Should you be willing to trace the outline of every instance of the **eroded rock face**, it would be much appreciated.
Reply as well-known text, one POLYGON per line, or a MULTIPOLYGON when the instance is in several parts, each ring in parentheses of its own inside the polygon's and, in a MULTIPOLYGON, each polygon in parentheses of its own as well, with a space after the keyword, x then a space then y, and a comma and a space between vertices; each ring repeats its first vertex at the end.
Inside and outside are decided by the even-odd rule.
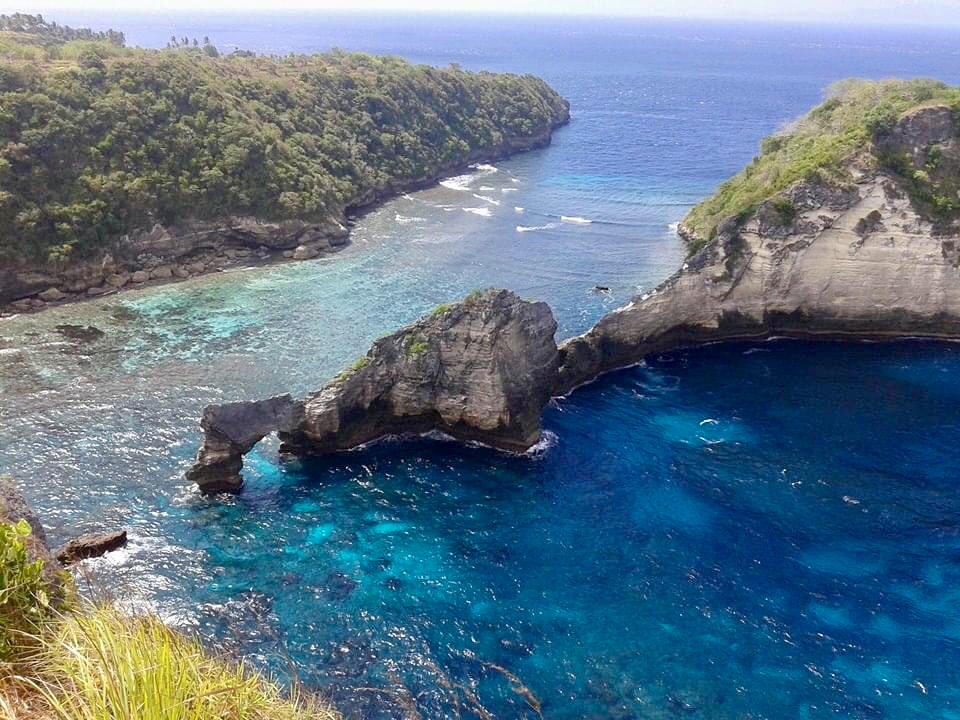
POLYGON ((540 439, 540 414, 551 396, 559 366, 559 353, 554 337, 557 326, 549 307, 545 303, 525 301, 507 290, 478 292, 459 304, 441 307, 411 326, 378 341, 357 365, 302 402, 288 396, 206 408, 202 422, 204 443, 188 476, 208 492, 240 490, 242 456, 266 435, 276 430, 283 441, 283 452, 297 454, 324 454, 349 449, 389 435, 440 431, 457 438, 512 451, 525 451, 540 439))
POLYGON ((187 478, 197 483, 202 491, 210 493, 239 491, 243 483, 240 473, 243 463, 242 457, 266 436, 283 428, 292 428, 303 407, 288 394, 261 401, 243 402, 206 407, 201 423, 204 433, 204 441, 193 467, 186 474, 187 478))
POLYGON ((302 422, 291 430, 280 434, 287 450, 299 453, 324 453, 351 448, 387 435, 439 430, 456 438, 514 451, 525 451, 540 439, 540 413, 550 398, 559 359, 554 337, 557 325, 547 304, 525 301, 507 290, 490 290, 438 311, 413 325, 378 341, 356 367, 305 400, 302 422))
POLYGON ((348 231, 343 216, 337 215, 322 221, 308 223, 298 220, 275 222, 252 217, 226 217, 216 221, 186 220, 169 226, 158 224, 118 238, 104 255, 84 260, 72 260, 68 262, 34 263, 24 262, 0 269, 0 305, 47 293, 56 301, 74 297, 102 295, 132 283, 183 278, 209 271, 205 259, 216 265, 219 258, 228 266, 233 259, 248 257, 252 250, 263 250, 265 257, 307 243, 316 250, 314 256, 335 251, 348 243, 348 231))
POLYGON ((603 373, 637 363, 651 353, 727 339, 779 336, 888 337, 917 336, 960 337, 960 237, 953 231, 936 226, 918 213, 892 176, 876 173, 861 178, 854 188, 839 189, 802 183, 785 192, 796 210, 796 217, 779 221, 767 202, 743 224, 730 221, 719 228, 717 239, 689 260, 683 269, 654 290, 603 318, 593 329, 561 345, 562 365, 556 392, 561 395, 603 373))

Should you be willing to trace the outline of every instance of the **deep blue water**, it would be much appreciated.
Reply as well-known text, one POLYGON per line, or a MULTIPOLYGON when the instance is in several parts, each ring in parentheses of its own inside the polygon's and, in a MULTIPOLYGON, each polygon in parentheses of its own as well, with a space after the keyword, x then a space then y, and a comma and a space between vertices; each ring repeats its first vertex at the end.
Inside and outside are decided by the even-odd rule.
POLYGON ((564 336, 583 330, 608 310, 671 273, 684 254, 670 224, 752 156, 760 138, 816 102, 830 83, 848 76, 931 76, 960 83, 960 55, 954 33, 619 21, 332 15, 291 18, 109 18, 137 45, 162 45, 171 34, 210 35, 217 43, 279 53, 339 47, 404 55, 416 61, 539 73, 573 102, 574 122, 547 148, 388 204, 356 225, 353 246, 334 258, 201 279, 0 322, 0 469, 19 478, 58 541, 87 528, 122 524, 132 529, 129 549, 89 565, 96 584, 130 607, 147 607, 286 678, 291 674, 329 694, 353 717, 404 717, 399 698, 411 695, 424 719, 470 717, 479 702, 497 718, 536 718, 519 683, 540 698, 545 718, 960 718, 960 505, 955 440, 960 422, 960 346, 934 343, 733 345, 667 355, 583 389, 547 411, 548 446, 536 456, 517 458, 436 441, 384 445, 332 459, 282 464, 269 441, 249 458, 247 490, 238 498, 203 499, 181 478, 198 444, 197 420, 205 403, 315 389, 384 332, 480 285, 502 285, 553 304, 564 336), (62 323, 94 324, 107 334, 95 344, 65 340, 55 328, 62 323), (614 288, 609 299, 589 292, 597 282, 614 288))

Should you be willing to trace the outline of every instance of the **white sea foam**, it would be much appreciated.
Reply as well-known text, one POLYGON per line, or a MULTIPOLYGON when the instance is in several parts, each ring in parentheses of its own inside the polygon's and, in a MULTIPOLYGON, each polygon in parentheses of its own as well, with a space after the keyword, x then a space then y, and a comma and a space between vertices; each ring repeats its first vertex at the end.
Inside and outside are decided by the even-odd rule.
POLYGON ((518 206, 514 208, 515 213, 519 214, 523 214, 525 212, 525 208, 518 206))
POLYGON ((479 188, 480 192, 488 192, 493 191, 496 189, 492 186, 484 185, 479 188))
POLYGON ((574 216, 561 216, 561 221, 568 224, 587 225, 592 224, 592 220, 580 217, 574 216))
POLYGON ((669 223, 668 228, 672 233, 676 233, 678 232, 680 223, 679 222, 669 223))
POLYGON ((471 166, 471 168, 480 171, 490 174, 498 172, 498 168, 492 165, 488 164, 476 164, 471 166))
POLYGON ((424 218, 418 217, 408 217, 397 213, 395 217, 396 222, 400 224, 407 224, 427 222, 424 218))
POLYGON ((480 208, 462 208, 465 212, 485 217, 491 217, 492 215, 490 208, 482 207, 480 208))
POLYGON ((534 445, 526 451, 527 455, 533 457, 541 457, 553 448, 557 446, 559 439, 557 434, 548 430, 544 430, 541 435, 541 439, 534 445))
POLYGON ((544 225, 538 226, 526 226, 518 225, 515 230, 519 233, 535 232, 536 231, 548 230, 556 227, 556 225, 552 223, 544 225))
POLYGON ((516 192, 519 190, 516 188, 502 188, 501 191, 502 194, 507 194, 516 192))
POLYGON ((480 200, 488 203, 495 206, 500 206, 502 202, 479 194, 474 194, 473 197, 480 200))
POLYGON ((461 175, 455 177, 449 178, 440 182, 441 186, 451 190, 457 191, 466 192, 471 190, 471 184, 475 178, 473 175, 461 175))

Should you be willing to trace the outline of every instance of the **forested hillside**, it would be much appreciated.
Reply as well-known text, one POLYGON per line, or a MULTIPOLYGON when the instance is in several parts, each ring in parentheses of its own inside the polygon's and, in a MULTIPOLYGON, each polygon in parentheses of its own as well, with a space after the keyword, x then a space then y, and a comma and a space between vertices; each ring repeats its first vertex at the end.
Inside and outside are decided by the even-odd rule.
POLYGON ((50 44, 50 33, 4 32, 0 40, 0 257, 36 261, 87 256, 132 230, 186 218, 206 219, 243 214, 271 220, 326 218, 410 179, 427 178, 482 151, 546 133, 567 118, 567 103, 538 78, 413 65, 396 58, 342 53, 274 58, 241 53, 219 57, 207 48, 129 49, 109 40, 75 40, 50 44))

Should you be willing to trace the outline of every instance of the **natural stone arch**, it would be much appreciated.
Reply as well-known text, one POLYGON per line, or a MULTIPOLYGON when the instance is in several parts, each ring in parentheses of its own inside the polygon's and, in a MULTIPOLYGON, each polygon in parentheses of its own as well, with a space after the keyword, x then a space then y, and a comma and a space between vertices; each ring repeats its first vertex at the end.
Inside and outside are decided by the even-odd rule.
POLYGON ((201 490, 207 493, 236 492, 243 486, 243 480, 240 472, 243 465, 243 456, 269 434, 292 427, 297 416, 302 414, 303 406, 288 394, 260 401, 236 403, 206 407, 201 423, 204 433, 204 442, 198 454, 196 463, 186 474, 187 478, 197 483, 201 490))

